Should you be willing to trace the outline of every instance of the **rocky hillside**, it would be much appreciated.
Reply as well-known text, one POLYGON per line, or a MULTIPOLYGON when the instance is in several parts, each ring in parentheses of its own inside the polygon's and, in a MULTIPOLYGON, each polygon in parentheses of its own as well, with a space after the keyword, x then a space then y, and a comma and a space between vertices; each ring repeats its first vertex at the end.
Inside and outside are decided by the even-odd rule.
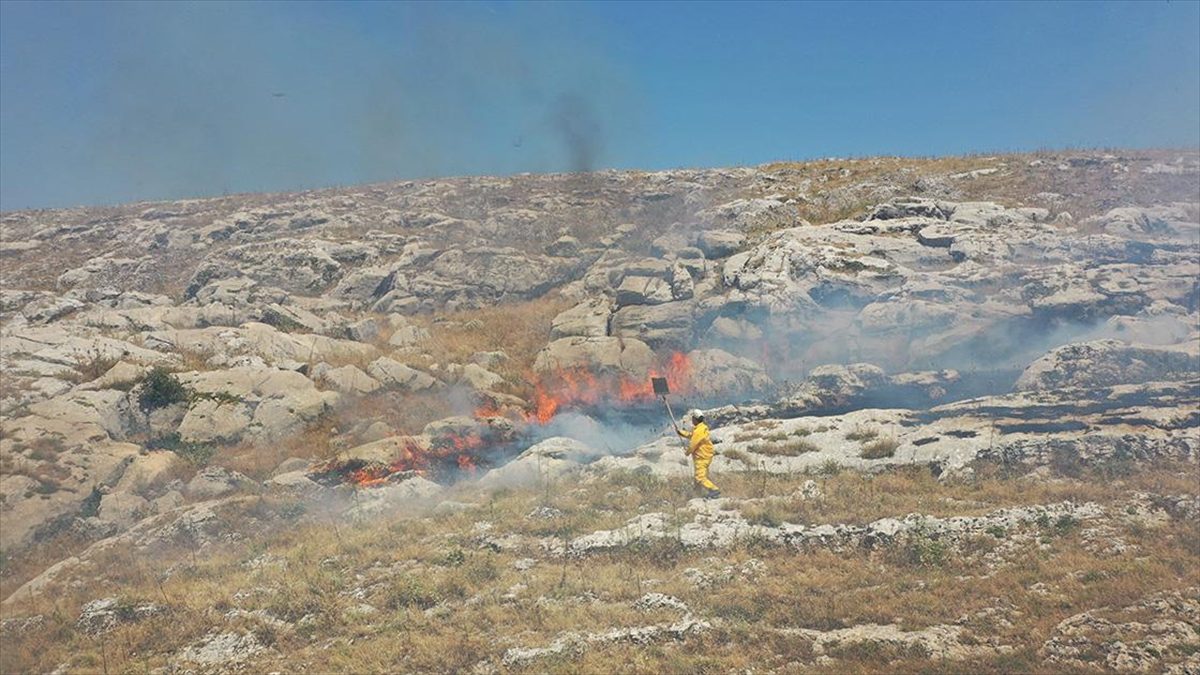
POLYGON ((309 192, 3 214, 0 223, 0 517, 0 671, 194 671, 599 670, 742 671, 1200 669, 1200 472, 1200 153, 1139 151, 925 159, 826 160, 749 168, 429 180, 309 192), (713 422, 721 500, 690 499, 690 470, 650 386, 650 376, 667 377, 676 411, 703 405, 713 422))

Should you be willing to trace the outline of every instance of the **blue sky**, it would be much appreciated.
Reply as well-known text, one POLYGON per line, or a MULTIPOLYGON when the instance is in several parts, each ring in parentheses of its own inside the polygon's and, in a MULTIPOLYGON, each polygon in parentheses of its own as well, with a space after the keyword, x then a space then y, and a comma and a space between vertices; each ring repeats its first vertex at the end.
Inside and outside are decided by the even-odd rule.
POLYGON ((0 209, 63 206, 319 187, 428 176, 610 168, 656 168, 741 165, 783 159, 882 154, 923 155, 1065 147, 1194 147, 1200 144, 1200 2, 1083 3, 555 3, 25 3, 0 1, 0 209))

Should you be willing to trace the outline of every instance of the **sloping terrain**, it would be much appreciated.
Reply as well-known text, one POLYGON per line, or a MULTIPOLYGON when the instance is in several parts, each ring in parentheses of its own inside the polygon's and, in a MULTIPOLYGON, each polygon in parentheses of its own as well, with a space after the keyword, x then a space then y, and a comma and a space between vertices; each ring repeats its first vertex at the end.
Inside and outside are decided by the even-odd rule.
POLYGON ((954 158, 826 160, 735 169, 447 179, 309 192, 3 214, 0 253, 0 521, 1 671, 614 671, 1189 671, 1200 668, 1200 472, 1200 154, 1136 150, 954 158), (649 384, 651 375, 669 380, 675 412, 702 405, 714 427, 721 500, 692 499, 688 463, 649 384))

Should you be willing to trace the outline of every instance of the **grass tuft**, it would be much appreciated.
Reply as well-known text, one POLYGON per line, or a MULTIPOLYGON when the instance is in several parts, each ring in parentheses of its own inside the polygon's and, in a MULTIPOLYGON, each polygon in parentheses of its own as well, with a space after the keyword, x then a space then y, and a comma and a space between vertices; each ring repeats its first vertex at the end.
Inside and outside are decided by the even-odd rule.
POLYGON ((860 456, 865 459, 879 459, 892 457, 899 446, 899 442, 894 437, 878 438, 864 445, 860 452, 860 456))

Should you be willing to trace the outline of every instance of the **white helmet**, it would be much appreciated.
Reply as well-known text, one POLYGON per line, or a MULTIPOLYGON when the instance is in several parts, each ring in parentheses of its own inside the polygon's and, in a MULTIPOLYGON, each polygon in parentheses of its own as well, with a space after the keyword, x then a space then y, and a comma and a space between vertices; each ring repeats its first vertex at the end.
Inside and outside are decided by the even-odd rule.
POLYGON ((704 422, 704 416, 703 412, 699 409, 691 409, 688 414, 690 418, 693 423, 704 422))

